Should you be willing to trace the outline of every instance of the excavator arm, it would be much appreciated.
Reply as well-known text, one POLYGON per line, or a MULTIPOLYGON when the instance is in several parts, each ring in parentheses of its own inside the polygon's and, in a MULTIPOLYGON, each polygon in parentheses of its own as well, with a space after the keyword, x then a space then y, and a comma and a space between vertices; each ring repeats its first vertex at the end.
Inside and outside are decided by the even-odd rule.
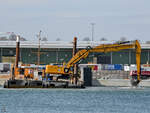
POLYGON ((88 58, 86 57, 89 55, 90 49, 84 49, 79 51, 75 54, 75 56, 71 58, 71 60, 67 63, 67 67, 65 68, 69 68, 78 62, 82 59, 88 58))
MULTIPOLYGON (((137 71, 137 81, 139 84, 140 80, 140 63, 141 51, 141 47, 138 41, 137 40, 135 41, 129 41, 123 42, 112 44, 104 44, 91 48, 89 47, 86 49, 81 50, 77 52, 75 56, 71 58, 71 59, 67 64, 66 68, 68 69, 76 63, 80 61, 82 59, 87 57, 90 52, 101 52, 105 53, 108 52, 112 52, 128 49, 135 49, 136 53, 136 57, 137 71)), ((65 71, 68 72, 68 71, 69 70, 65 71)))

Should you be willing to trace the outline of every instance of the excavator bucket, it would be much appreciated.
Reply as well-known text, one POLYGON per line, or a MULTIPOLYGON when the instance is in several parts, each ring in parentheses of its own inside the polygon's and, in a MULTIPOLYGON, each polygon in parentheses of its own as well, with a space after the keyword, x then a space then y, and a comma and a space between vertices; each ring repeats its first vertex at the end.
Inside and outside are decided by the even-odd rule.
POLYGON ((137 80, 131 79, 131 85, 135 87, 137 87, 140 82, 141 81, 137 80))

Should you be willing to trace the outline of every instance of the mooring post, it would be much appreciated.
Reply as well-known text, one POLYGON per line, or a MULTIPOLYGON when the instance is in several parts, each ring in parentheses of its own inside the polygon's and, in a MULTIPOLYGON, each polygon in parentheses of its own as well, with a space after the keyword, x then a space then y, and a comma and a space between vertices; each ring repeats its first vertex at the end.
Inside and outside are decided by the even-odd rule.
POLYGON ((18 67, 19 57, 20 43, 20 36, 17 35, 16 40, 16 56, 15 65, 12 69, 12 79, 15 79, 16 75, 18 75, 18 67))
POLYGON ((18 68, 19 56, 20 44, 20 38, 21 37, 17 36, 16 43, 16 57, 15 68, 18 68))
MULTIPOLYGON (((78 78, 77 80, 78 74, 78 65, 76 64, 74 64, 73 78, 73 81, 76 85, 78 80, 78 78)), ((73 57, 77 52, 77 37, 74 37, 73 46, 73 57)))

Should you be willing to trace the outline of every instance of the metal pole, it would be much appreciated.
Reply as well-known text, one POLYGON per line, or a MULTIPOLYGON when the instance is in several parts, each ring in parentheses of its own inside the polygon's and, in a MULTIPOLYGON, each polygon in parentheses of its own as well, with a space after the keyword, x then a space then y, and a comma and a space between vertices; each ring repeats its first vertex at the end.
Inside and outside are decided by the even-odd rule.
POLYGON ((56 49, 56 62, 58 65, 59 57, 59 49, 60 48, 56 49))
POLYGON ((112 51, 111 53, 111 65, 112 63, 112 51))
POLYGON ((92 27, 92 37, 91 41, 94 41, 94 27, 95 23, 91 23, 92 27))
MULTIPOLYGON (((95 23, 91 23, 92 27, 92 37, 91 42, 92 40, 92 45, 90 46, 94 46, 93 42, 94 40, 94 27, 95 23)), ((92 51, 92 62, 93 64, 94 53, 92 51)))
POLYGON ((77 50, 77 37, 74 37, 73 48, 73 56, 76 54, 77 50))
POLYGON ((150 57, 149 53, 150 51, 148 49, 148 65, 149 63, 149 57, 150 57))
POLYGON ((21 37, 17 36, 16 45, 16 57, 15 68, 18 68, 19 56, 20 43, 20 38, 21 37))
POLYGON ((41 34, 42 31, 40 30, 38 37, 39 38, 38 51, 38 63, 37 63, 39 67, 40 63, 40 46, 41 34))
POLYGON ((19 56, 20 42, 20 37, 18 35, 16 38, 16 55, 15 68, 13 65, 12 69, 11 73, 12 71, 12 77, 11 75, 13 81, 15 79, 15 76, 16 78, 19 73, 18 72, 18 68, 19 56))
POLYGON ((23 50, 20 48, 20 56, 19 61, 22 61, 21 57, 22 57, 21 51, 23 50))
MULTIPOLYGON (((74 83, 77 84, 77 80, 78 72, 78 65, 76 64, 74 64, 74 72, 73 73, 74 83)), ((74 37, 73 48, 73 55, 74 57, 77 52, 77 37, 74 37)))
POLYGON ((1 47, 1 63, 2 61, 3 49, 1 47))
POLYGON ((129 64, 131 64, 131 50, 129 50, 129 64))

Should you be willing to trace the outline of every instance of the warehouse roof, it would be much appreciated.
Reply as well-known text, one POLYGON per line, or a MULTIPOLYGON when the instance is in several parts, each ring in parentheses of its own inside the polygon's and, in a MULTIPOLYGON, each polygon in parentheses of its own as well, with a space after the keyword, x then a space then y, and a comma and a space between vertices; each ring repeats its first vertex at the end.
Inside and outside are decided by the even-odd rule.
MULTIPOLYGON (((73 43, 72 42, 62 41, 41 41, 40 44, 41 48, 71 48, 73 47, 73 43)), ((100 42, 96 41, 98 42, 94 41, 93 42, 89 41, 78 41, 77 44, 77 48, 84 48, 88 46, 96 46, 100 44, 109 44, 114 42, 104 41, 98 41, 100 42)), ((21 41, 20 44, 21 48, 38 48, 39 43, 38 42, 30 41, 21 41)), ((15 48, 16 46, 16 42, 14 41, 0 41, 0 48, 15 48)), ((150 44, 144 44, 142 43, 141 45, 142 49, 150 49, 150 44)))

